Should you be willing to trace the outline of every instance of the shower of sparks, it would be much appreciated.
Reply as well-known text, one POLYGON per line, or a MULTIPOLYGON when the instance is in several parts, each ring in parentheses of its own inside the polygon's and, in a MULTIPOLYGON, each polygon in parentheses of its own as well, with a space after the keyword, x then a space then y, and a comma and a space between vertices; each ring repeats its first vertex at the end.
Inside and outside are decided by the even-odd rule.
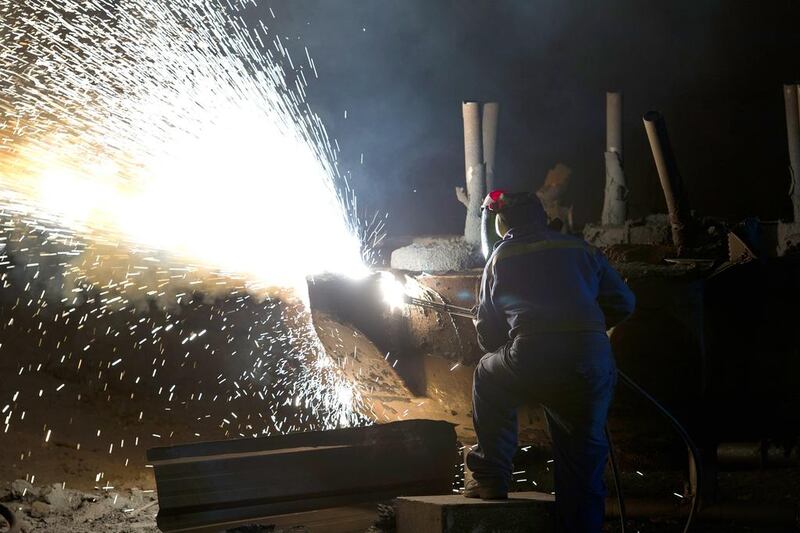
POLYGON ((406 308, 406 287, 390 272, 385 271, 380 273, 379 283, 384 302, 392 311, 397 310, 402 310, 406 308))
POLYGON ((7 207, 97 237, 112 238, 170 252, 224 270, 246 274, 265 283, 284 284, 305 275, 326 271, 360 274, 364 269, 352 196, 337 166, 337 145, 304 100, 306 80, 303 64, 296 67, 279 37, 271 37, 263 24, 244 25, 245 5, 228 6, 220 0, 157 2, 134 0, 47 1, 17 2, 4 0, 0 30, 0 195, 7 207))
MULTIPOLYGON (((383 220, 358 218, 357 201, 337 165, 338 144, 305 102, 306 79, 318 71, 307 49, 307 63, 294 65, 288 50, 263 22, 244 23, 272 10, 236 0, 177 0, 169 3, 143 0, 0 0, 0 373, 15 377, 0 381, 0 437, 10 438, 16 425, 39 425, 44 443, 62 442, 66 432, 78 441, 66 443, 75 450, 97 448, 129 465, 130 449, 164 443, 167 438, 253 436, 364 423, 357 387, 343 378, 316 336, 301 290, 264 300, 267 287, 302 287, 306 276, 326 270, 362 276, 369 250, 381 237, 383 220), (75 429, 86 424, 64 414, 88 406, 98 412, 98 420, 124 420, 127 433, 109 435, 100 427, 75 429), (52 409, 64 411, 47 419, 52 409)), ((99 484, 104 472, 90 475, 99 484)))

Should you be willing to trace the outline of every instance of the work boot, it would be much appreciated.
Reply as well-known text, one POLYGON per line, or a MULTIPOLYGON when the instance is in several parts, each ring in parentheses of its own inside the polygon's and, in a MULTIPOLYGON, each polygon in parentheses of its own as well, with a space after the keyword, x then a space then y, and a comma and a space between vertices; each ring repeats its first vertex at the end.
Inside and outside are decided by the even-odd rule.
POLYGON ((507 499, 507 489, 498 485, 488 484, 482 484, 474 479, 469 479, 465 484, 465 488, 463 493, 464 497, 471 498, 478 498, 486 500, 498 500, 507 499))

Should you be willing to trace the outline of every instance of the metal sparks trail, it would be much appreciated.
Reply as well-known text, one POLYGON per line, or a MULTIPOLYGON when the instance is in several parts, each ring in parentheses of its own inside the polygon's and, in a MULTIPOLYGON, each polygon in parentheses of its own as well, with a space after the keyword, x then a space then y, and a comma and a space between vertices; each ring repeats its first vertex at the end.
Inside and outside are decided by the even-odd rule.
MULTIPOLYGON (((358 392, 335 372, 335 365, 322 349, 302 299, 263 299, 265 287, 302 285, 307 275, 329 270, 358 276, 365 272, 366 241, 381 233, 382 220, 358 218, 355 197, 337 166, 338 146, 305 101, 306 80, 318 72, 309 51, 296 66, 282 40, 257 18, 262 10, 252 2, 232 0, 29 0, 0 0, 0 245, 1 361, 10 349, 15 353, 0 370, 17 377, 0 381, 0 438, 39 409, 32 402, 64 406, 93 400, 116 406, 109 411, 141 424, 191 405, 204 414, 188 425, 196 437, 209 426, 228 436, 247 436, 360 423, 358 392), (147 396, 152 412, 128 412, 135 396, 147 396), (38 390, 33 376, 42 371, 61 380, 38 390)), ((124 457, 128 448, 165 437, 141 426, 132 434, 101 443, 108 453, 124 457)), ((45 430, 44 442, 59 441, 67 420, 35 420, 45 430)), ((84 440, 99 442, 106 437, 98 426, 84 440)))
POLYGON ((271 37, 265 24, 245 25, 246 5, 213 0, 164 2, 140 0, 40 1, 22 2, 3 0, 0 9, 0 176, 5 206, 80 231, 83 236, 97 234, 159 249, 229 271, 242 273, 268 283, 283 283, 318 271, 363 272, 356 218, 348 211, 355 202, 336 165, 337 153, 320 120, 304 101, 306 78, 303 65, 295 66, 279 37, 271 37))

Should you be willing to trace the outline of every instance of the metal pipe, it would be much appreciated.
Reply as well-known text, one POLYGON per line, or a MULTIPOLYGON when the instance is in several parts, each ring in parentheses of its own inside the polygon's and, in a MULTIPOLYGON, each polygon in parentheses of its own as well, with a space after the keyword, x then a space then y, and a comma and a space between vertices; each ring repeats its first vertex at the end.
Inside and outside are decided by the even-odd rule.
POLYGON ((800 177, 800 109, 798 89, 798 85, 792 84, 787 84, 783 86, 785 109, 785 115, 787 134, 787 139, 789 158, 789 167, 791 183, 790 191, 793 208, 793 220, 800 223, 800 177))
MULTIPOLYGON (((696 517, 698 521, 709 522, 731 522, 788 527, 800 528, 800 509, 797 505, 785 504, 757 504, 750 502, 742 502, 736 501, 713 504, 700 509, 696 517)), ((666 500, 639 498, 625 498, 625 511, 628 518, 668 518, 681 519, 686 517, 688 510, 686 505, 666 500)), ((606 503, 606 516, 611 517, 619 517, 619 510, 615 498, 607 498, 606 503)))
POLYGON ((464 127, 466 188, 456 188, 457 198, 467 207, 464 235, 466 241, 475 246, 480 246, 480 207, 484 197, 486 188, 485 165, 484 165, 480 103, 476 102, 463 102, 462 111, 464 127))
POLYGON ((606 121, 606 152, 616 152, 621 156, 623 152, 622 123, 623 98, 621 92, 606 92, 606 106, 607 110, 606 121))
POLYGON ((462 112, 464 128, 465 170, 467 173, 475 166, 482 164, 484 160, 482 137, 482 132, 480 103, 473 101, 466 101, 462 103, 462 112))
POLYGON ((486 180, 486 190, 491 191, 496 189, 495 174, 496 145, 498 124, 499 106, 498 102, 485 102, 482 107, 482 134, 483 160, 485 164, 486 180))
POLYGON ((618 92, 606 92, 606 99, 607 114, 606 119, 606 148, 605 157, 606 179, 603 209, 601 219, 602 225, 624 225, 627 215, 627 188, 623 168, 622 110, 623 104, 622 94, 618 92))
POLYGON ((666 126, 662 115, 656 111, 649 111, 643 115, 643 120, 667 205, 672 232, 673 243, 679 257, 683 255, 688 241, 687 229, 689 216, 688 207, 682 181, 667 132, 666 126))

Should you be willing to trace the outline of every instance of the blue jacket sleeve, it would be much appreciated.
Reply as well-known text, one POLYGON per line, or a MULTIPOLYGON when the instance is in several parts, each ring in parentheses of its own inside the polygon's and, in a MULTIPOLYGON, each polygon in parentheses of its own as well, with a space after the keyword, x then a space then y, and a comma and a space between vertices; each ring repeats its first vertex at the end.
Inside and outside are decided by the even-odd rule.
POLYGON ((492 269, 493 262, 490 260, 484 270, 480 288, 477 316, 474 322, 476 328, 478 344, 483 351, 487 353, 495 351, 508 342, 508 333, 509 327, 503 314, 494 307, 491 297, 491 291, 494 280, 492 269))
POLYGON ((609 263, 605 255, 597 250, 597 256, 599 264, 599 281, 598 302, 604 314, 607 328, 612 328, 632 314, 635 308, 635 297, 633 293, 619 274, 609 263))

